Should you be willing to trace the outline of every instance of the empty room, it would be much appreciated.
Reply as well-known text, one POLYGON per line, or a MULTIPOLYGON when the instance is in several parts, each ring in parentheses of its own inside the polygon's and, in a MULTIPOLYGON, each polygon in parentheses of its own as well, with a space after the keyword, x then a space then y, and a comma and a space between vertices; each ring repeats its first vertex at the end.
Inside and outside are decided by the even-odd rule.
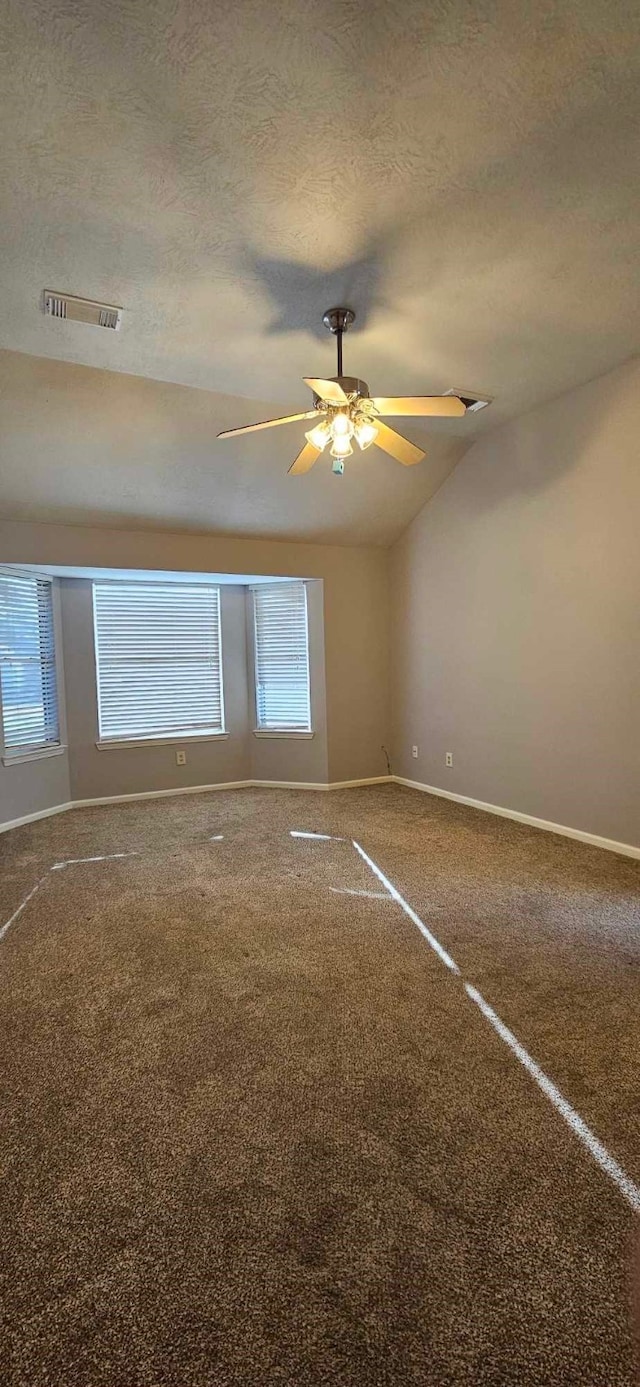
POLYGON ((640 1379, 640 218, 640 10, 626 0, 496 0, 208 4, 201 0, 0 0, 0 288, 0 1170, 0 1381, 11 1387, 636 1387, 640 1379))

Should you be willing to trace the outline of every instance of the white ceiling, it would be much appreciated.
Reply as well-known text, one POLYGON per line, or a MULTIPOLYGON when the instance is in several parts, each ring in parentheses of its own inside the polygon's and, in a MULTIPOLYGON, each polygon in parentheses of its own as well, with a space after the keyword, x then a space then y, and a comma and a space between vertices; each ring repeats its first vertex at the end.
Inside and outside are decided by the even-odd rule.
MULTIPOLYGON (((4 7, 0 30, 2 77, 0 345, 11 350, 199 388, 209 392, 212 429, 308 403, 302 374, 334 374, 333 344, 320 325, 322 310, 341 300, 354 306, 359 319, 345 346, 345 369, 368 380, 373 393, 434 392, 454 386, 496 397, 486 414, 439 427, 433 457, 411 476, 372 448, 338 506, 333 478, 309 478, 281 482, 301 439, 293 426, 246 442, 215 445, 217 514, 213 515, 204 470, 183 500, 166 464, 146 465, 144 495, 127 505, 120 472, 79 503, 80 463, 65 470, 53 503, 35 465, 16 467, 8 444, 3 449, 9 513, 41 518, 109 518, 388 543, 421 506, 476 433, 615 365, 639 349, 637 298, 639 185, 636 172, 640 111, 640 10, 635 0, 542 0, 532 6, 512 0, 368 0, 301 0, 279 7, 246 0, 223 6, 206 0, 120 0, 82 5, 73 0, 23 0, 4 7), (120 333, 44 319, 39 304, 44 286, 124 305, 120 333), (239 517, 233 495, 239 471, 248 511, 239 517), (366 498, 375 491, 378 521, 366 498)), ((424 443, 433 431, 407 424, 407 434, 424 443)))

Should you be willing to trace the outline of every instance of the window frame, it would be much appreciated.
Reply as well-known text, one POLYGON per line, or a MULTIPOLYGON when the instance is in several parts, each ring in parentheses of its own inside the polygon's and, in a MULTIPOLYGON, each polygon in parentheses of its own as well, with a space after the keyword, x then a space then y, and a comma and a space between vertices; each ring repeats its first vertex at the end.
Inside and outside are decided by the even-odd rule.
POLYGON ((4 767, 9 767, 65 754, 67 750, 64 693, 62 677, 61 643, 61 632, 58 605, 58 592, 56 580, 52 574, 31 570, 26 570, 10 565, 1 565, 0 570, 0 579, 4 576, 30 581, 35 584, 46 583, 50 588, 51 611, 51 626, 53 649, 53 670, 56 694, 57 740, 11 746, 6 743, 1 672, 0 679, 0 758, 4 767))
POLYGON ((304 580, 292 578, 280 583, 270 582, 255 584, 250 587, 252 628, 253 682, 254 726, 253 735, 258 738, 290 739, 295 740, 311 740, 315 734, 313 724, 311 674, 311 658, 309 632, 308 583, 304 580), (274 727, 260 724, 259 717, 258 672, 258 627, 256 609, 256 593, 270 587, 276 590, 288 584, 301 586, 304 593, 305 615, 308 728, 274 727))
POLYGON ((175 582, 170 584, 161 580, 147 581, 92 578, 91 583, 92 617, 97 727, 96 748, 100 751, 145 747, 153 747, 210 742, 228 739, 230 735, 226 727, 224 693, 224 663, 222 633, 222 585, 214 583, 175 582), (183 587, 195 587, 216 590, 218 595, 217 606, 220 705, 221 725, 220 729, 186 730, 182 731, 171 729, 145 736, 104 737, 101 731, 101 701, 98 632, 95 592, 97 587, 128 587, 134 584, 139 588, 168 587, 179 589, 183 587))

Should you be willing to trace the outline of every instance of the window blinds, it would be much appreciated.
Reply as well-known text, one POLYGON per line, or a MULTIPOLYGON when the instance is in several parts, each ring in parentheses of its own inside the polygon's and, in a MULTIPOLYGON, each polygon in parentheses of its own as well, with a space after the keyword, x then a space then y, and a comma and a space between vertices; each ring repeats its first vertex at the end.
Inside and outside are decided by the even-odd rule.
POLYGON ((7 574, 0 577, 0 675, 4 745, 7 753, 34 750, 59 743, 59 725, 55 658, 52 589, 50 580, 36 577, 7 574))
POLYGON ((260 586, 253 589, 255 640, 256 708, 258 729, 311 731, 310 712, 307 604, 306 588, 303 581, 260 586))
POLYGON ((221 651, 219 589, 205 584, 94 583, 94 615, 100 740, 152 739, 177 734, 194 735, 221 732, 224 726, 221 651))

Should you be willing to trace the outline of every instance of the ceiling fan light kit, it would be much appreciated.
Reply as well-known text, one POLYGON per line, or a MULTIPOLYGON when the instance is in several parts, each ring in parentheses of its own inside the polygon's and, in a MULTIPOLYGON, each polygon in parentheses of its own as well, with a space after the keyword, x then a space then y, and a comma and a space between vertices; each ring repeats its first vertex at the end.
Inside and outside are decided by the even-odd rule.
POLYGON ((337 376, 330 379, 304 378, 313 393, 313 407, 311 411, 223 431, 217 437, 226 438, 286 423, 310 419, 318 421, 305 434, 306 442, 289 469, 289 475, 299 475, 308 471, 329 443, 333 474, 343 476, 345 459, 354 453, 353 440, 362 451, 375 444, 405 466, 413 466, 424 458, 425 452, 382 421, 380 415, 424 417, 460 417, 466 413, 466 405, 458 396, 370 397, 368 384, 360 379, 343 375, 342 336, 356 318, 350 308, 336 307, 323 314, 323 323, 337 338, 337 376))

